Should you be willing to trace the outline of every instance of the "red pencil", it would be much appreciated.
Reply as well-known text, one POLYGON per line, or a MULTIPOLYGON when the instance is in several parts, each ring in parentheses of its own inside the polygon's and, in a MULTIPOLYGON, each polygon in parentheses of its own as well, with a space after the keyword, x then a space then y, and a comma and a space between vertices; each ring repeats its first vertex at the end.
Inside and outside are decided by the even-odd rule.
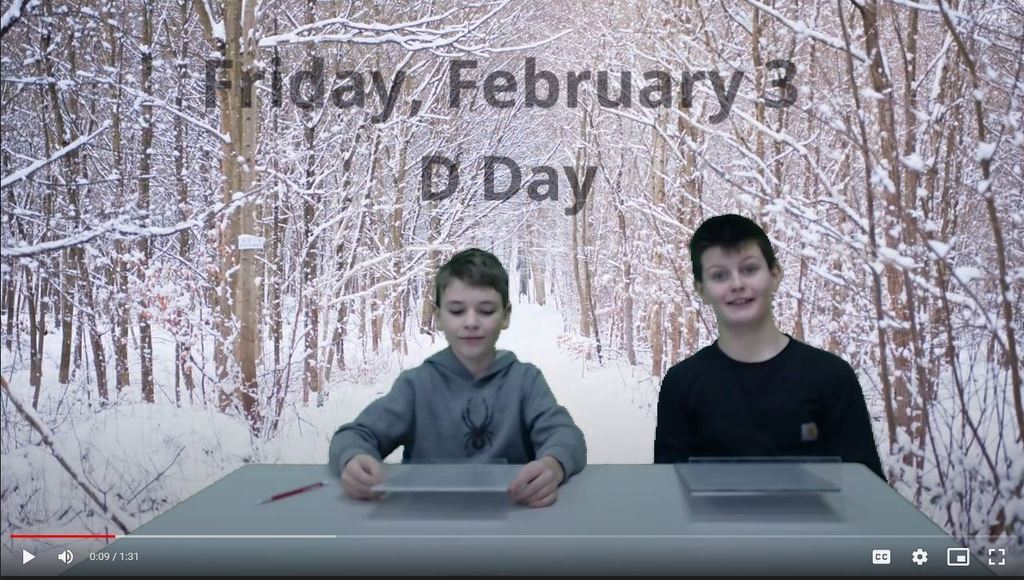
POLYGON ((258 503, 260 505, 272 502, 298 494, 313 490, 326 485, 326 481, 321 481, 306 486, 276 494, 258 503))

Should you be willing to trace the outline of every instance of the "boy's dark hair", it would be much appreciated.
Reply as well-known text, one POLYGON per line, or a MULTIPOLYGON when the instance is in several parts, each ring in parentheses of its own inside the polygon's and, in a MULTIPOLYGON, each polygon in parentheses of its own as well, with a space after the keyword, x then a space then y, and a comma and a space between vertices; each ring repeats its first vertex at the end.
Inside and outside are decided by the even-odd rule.
POLYGON ((703 253, 712 247, 719 246, 725 249, 735 249, 744 244, 751 241, 756 242, 762 253, 770 270, 778 265, 773 247, 763 229, 750 219, 736 214, 724 214, 707 219, 696 229, 689 243, 689 249, 694 277, 697 282, 703 282, 701 260, 703 253))
POLYGON ((487 287, 495 289, 501 297, 503 308, 510 306, 508 290, 509 281, 507 272, 497 258, 489 252, 475 248, 471 248, 455 254, 451 259, 440 268, 435 279, 435 305, 439 307, 441 295, 453 278, 461 280, 465 284, 476 287, 487 287))

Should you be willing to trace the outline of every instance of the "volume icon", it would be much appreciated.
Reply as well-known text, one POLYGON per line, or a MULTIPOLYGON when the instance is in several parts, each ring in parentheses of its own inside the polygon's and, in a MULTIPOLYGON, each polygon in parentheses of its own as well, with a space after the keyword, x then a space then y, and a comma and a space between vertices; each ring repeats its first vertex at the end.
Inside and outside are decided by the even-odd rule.
POLYGON ((73 552, 67 549, 57 555, 58 560, 59 560, 66 565, 70 565, 74 558, 73 552))

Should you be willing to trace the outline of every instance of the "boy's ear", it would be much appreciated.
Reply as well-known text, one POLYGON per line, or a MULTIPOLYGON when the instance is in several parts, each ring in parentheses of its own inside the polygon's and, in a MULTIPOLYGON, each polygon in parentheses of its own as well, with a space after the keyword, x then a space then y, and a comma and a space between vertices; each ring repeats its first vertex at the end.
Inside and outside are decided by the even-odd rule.
POLYGON ((781 265, 777 261, 775 265, 770 269, 770 273, 772 277, 772 291, 773 293, 777 291, 781 283, 783 276, 783 271, 781 265))
POLYGON ((511 305, 509 304, 504 307, 504 312, 502 324, 500 329, 504 330, 508 329, 510 323, 511 305))
POLYGON ((434 327, 442 331, 444 331, 442 320, 442 318, 440 315, 440 307, 435 303, 431 303, 430 307, 434 323, 434 327))
POLYGON ((695 280, 694 283, 695 290, 698 295, 702 301, 706 301, 704 294, 704 287, 702 282, 695 280))

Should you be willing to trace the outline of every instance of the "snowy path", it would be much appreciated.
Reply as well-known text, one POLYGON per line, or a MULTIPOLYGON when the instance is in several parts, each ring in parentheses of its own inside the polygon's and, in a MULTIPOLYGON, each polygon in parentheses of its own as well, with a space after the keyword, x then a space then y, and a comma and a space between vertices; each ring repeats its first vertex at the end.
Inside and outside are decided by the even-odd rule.
POLYGON ((520 304, 514 306, 510 327, 499 339, 498 348, 512 350, 521 360, 534 363, 541 369, 560 404, 566 407, 584 433, 588 446, 588 463, 651 463, 653 456, 653 443, 655 416, 653 408, 648 414, 639 407, 645 402, 656 403, 656 396, 648 391, 657 389, 658 381, 641 370, 631 368, 627 363, 613 362, 602 368, 597 366, 596 360, 588 361, 585 371, 583 362, 560 350, 557 341, 563 325, 560 313, 551 305, 520 304))
MULTIPOLYGON (((588 463, 650 463, 653 457, 654 409, 658 380, 625 363, 613 362, 599 368, 596 361, 583 361, 559 348, 558 338, 563 328, 563 318, 553 305, 518 304, 514 302, 510 327, 499 337, 498 348, 513 351, 520 360, 533 363, 541 369, 559 403, 566 407, 584 433, 588 446, 588 463)), ((388 391, 400 368, 396 364, 381 380, 365 386, 331 381, 328 403, 322 408, 309 407, 295 410, 301 419, 292 421, 286 417, 286 427, 266 446, 263 460, 273 462, 325 462, 328 440, 336 427, 352 419, 368 403, 388 391), (314 426, 317 432, 315 445, 310 445, 310 426, 314 426)), ((427 336, 410 336, 410 351, 400 365, 404 368, 412 367, 447 345, 439 335, 432 345, 427 336)), ((399 455, 393 455, 390 460, 399 460, 399 455)))

